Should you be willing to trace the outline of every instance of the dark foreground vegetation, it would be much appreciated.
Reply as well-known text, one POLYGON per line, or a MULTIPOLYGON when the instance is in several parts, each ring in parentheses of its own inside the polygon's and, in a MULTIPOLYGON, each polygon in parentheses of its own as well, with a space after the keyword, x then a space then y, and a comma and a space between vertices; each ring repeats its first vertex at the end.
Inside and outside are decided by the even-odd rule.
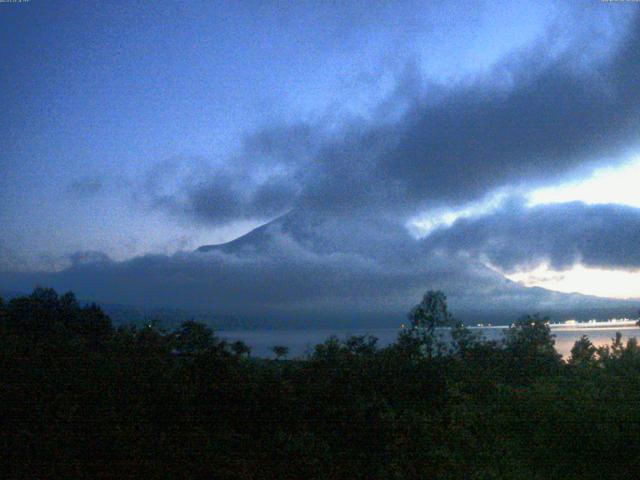
POLYGON ((632 478, 640 467, 640 351, 633 340, 623 345, 618 337, 609 347, 597 349, 585 338, 578 341, 567 363, 557 355, 546 319, 533 316, 518 320, 501 343, 484 342, 456 323, 447 312, 444 295, 430 291, 410 315, 413 327, 399 335, 397 343, 380 349, 373 337, 353 337, 343 342, 331 337, 306 359, 286 360, 287 349, 277 348, 278 360, 253 359, 244 343, 225 344, 201 323, 185 322, 176 332, 165 332, 153 325, 114 329, 108 317, 96 306, 80 306, 71 293, 61 296, 48 289, 36 289, 32 295, 0 304, 1 439, 2 463, 8 478, 79 478, 344 479, 576 479, 632 478), (453 344, 438 343, 437 326, 452 326, 453 344))

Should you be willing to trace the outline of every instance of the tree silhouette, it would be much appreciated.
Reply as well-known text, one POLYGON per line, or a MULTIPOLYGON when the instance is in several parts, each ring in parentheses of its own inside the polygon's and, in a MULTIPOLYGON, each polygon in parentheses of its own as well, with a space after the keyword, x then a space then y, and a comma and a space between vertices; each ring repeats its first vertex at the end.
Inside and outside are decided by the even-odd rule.
POLYGON ((571 356, 568 362, 573 365, 592 365, 595 361, 597 349, 586 335, 582 335, 579 340, 577 340, 571 350, 571 356))
POLYGON ((377 337, 370 335, 354 335, 345 340, 344 344, 346 348, 351 354, 365 356, 369 356, 374 355, 377 349, 376 346, 378 341, 377 337))
POLYGON ((214 346, 217 342, 212 330, 203 323, 192 320, 189 320, 182 323, 178 331, 173 334, 173 345, 175 349, 182 353, 186 353, 190 354, 202 352, 214 346))
POLYGON ((431 358, 434 354, 436 347, 439 351, 443 350, 443 345, 439 343, 436 337, 436 328, 443 327, 454 327, 454 321, 453 317, 448 310, 445 293, 439 291, 429 291, 425 293, 421 302, 413 307, 408 316, 412 326, 412 332, 421 342, 428 357, 431 358))
POLYGON ((556 373, 561 366, 561 356, 555 349, 555 341, 549 325, 549 318, 536 314, 525 316, 516 321, 505 333, 505 341, 506 353, 511 366, 509 375, 516 381, 527 381, 535 377, 556 373))
POLYGON ((233 342, 230 346, 231 349, 237 357, 241 357, 245 355, 249 356, 251 352, 251 348, 243 342, 239 340, 233 342))
POLYGON ((281 363, 289 348, 279 345, 271 348, 277 360, 242 361, 249 348, 241 341, 228 345, 203 324, 189 320, 170 334, 152 321, 143 327, 125 326, 112 330, 107 316, 94 306, 81 306, 73 294, 59 296, 49 289, 39 289, 32 294, 0 305, 6 316, 0 324, 0 369, 2 373, 3 437, 3 467, 7 478, 93 477, 106 478, 564 478, 596 479, 621 478, 640 467, 640 351, 634 338, 623 344, 621 334, 597 356, 585 335, 575 343, 569 364, 559 361, 546 317, 528 316, 516 321, 502 344, 458 336, 459 352, 427 359, 418 329, 434 332, 452 321, 443 298, 436 295, 416 320, 415 329, 403 330, 395 344, 379 347, 374 337, 363 335, 341 340, 334 336, 317 346, 309 358, 281 363), (575 367, 587 363, 595 368, 575 367))
POLYGON ((276 355, 277 360, 280 360, 288 355, 289 349, 288 347, 280 345, 277 345, 271 348, 272 352, 276 355))
POLYGON ((99 341, 105 339, 113 333, 113 329, 111 321, 98 305, 93 304, 86 306, 81 306, 71 291, 59 297, 54 289, 37 287, 29 296, 15 298, 4 308, 0 307, 6 318, 3 326, 11 332, 25 334, 35 339, 53 336, 64 337, 78 337, 94 345, 99 341))

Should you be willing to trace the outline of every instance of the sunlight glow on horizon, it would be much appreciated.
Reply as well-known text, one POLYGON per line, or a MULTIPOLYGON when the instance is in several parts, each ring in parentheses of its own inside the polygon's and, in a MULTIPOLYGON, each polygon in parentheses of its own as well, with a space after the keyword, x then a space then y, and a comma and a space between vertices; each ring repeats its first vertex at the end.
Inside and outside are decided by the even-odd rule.
MULTIPOLYGON (((640 208, 640 189, 637 184, 640 179, 640 155, 635 155, 632 160, 620 166, 612 167, 598 168, 588 177, 568 182, 555 184, 531 190, 525 192, 523 197, 527 200, 526 207, 532 207, 548 204, 574 202, 582 202, 588 205, 601 204, 616 204, 640 208)), ((456 209, 436 209, 425 212, 409 220, 406 227, 418 238, 424 238, 439 228, 450 227, 460 218, 469 218, 489 214, 498 209, 509 196, 508 192, 500 191, 477 202, 473 202, 456 209)))
MULTIPOLYGON (((628 162, 620 166, 595 169, 590 176, 577 180, 553 185, 528 191, 524 195, 528 208, 549 204, 572 202, 582 202, 588 205, 603 204, 615 204, 640 208, 640 189, 637 184, 640 179, 640 155, 636 155, 628 162)), ((540 287, 550 290, 566 293, 575 293, 621 299, 640 298, 640 270, 632 271, 595 268, 577 265, 568 270, 560 271, 550 269, 548 265, 543 264, 533 269, 514 273, 506 273, 488 265, 508 279, 529 287, 540 287)), ((458 209, 437 209, 413 218, 407 224, 408 229, 418 238, 425 238, 437 229, 450 227, 459 219, 487 215, 499 209, 508 197, 508 193, 500 192, 481 201, 469 204, 458 209)))
MULTIPOLYGON (((588 178, 535 190, 529 193, 527 207, 533 207, 539 205, 579 201, 589 205, 600 204, 616 204, 640 208, 640 190, 637 183, 640 178, 640 156, 635 156, 633 160, 620 167, 610 167, 597 169, 588 178)), ((632 271, 594 268, 577 265, 566 271, 554 271, 546 265, 542 265, 532 270, 505 275, 505 277, 528 287, 535 286, 566 293, 576 293, 621 299, 640 298, 640 271, 632 271)))
POLYGON ((629 299, 640 298, 640 271, 610 270, 576 265, 569 270, 561 271, 550 269, 547 264, 543 264, 531 270, 505 274, 501 272, 506 278, 527 287, 539 287, 565 293, 577 293, 602 297, 622 299, 629 299))
POLYGON ((587 178, 565 183, 549 186, 534 190, 527 195, 528 201, 527 206, 531 207, 546 204, 580 201, 590 205, 597 204, 618 204, 640 208, 640 189, 637 184, 640 179, 640 156, 635 156, 633 160, 619 167, 609 167, 597 169, 587 178))

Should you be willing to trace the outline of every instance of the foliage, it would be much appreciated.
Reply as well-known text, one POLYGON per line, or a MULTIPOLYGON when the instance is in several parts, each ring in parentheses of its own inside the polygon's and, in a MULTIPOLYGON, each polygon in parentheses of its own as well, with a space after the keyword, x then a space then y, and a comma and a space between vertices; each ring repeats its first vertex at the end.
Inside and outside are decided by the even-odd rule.
POLYGON ((246 356, 250 356, 251 352, 251 348, 243 342, 239 340, 233 342, 230 346, 231 351, 237 356, 240 357, 246 356))
POLYGON ((515 322, 505 335, 505 346, 508 371, 507 375, 516 383, 526 383, 537 377, 556 374, 559 370, 561 363, 561 357, 554 348, 555 341, 550 329, 548 317, 542 317, 538 314, 524 316, 515 322))
POLYGON ((243 342, 226 344, 205 325, 187 320, 174 332, 165 332, 153 321, 142 327, 114 327, 97 306, 81 306, 72 294, 58 295, 51 289, 36 289, 32 295, 0 304, 1 445, 6 478, 114 478, 325 479, 490 479, 621 478, 640 468, 640 350, 633 339, 624 344, 618 335, 609 346, 597 350, 585 336, 577 341, 567 364, 557 356, 547 320, 538 316, 522 318, 509 329, 504 343, 483 341, 458 326, 446 309, 446 299, 436 293, 423 302, 415 326, 427 332, 449 326, 454 347, 426 350, 424 332, 402 331, 396 343, 381 349, 375 337, 329 338, 304 359, 285 360, 287 348, 273 349, 278 361, 252 358, 243 342))
POLYGON ((412 331, 419 340, 426 355, 430 358, 435 354, 442 354, 445 349, 444 343, 436 336, 436 328, 449 327, 454 326, 453 316, 449 313, 446 301, 446 296, 441 291, 428 291, 424 295, 420 303, 414 306, 409 313, 408 317, 412 327, 412 331))
POLYGON ((597 349, 592 343, 586 335, 582 335, 579 340, 577 340, 571 350, 571 356, 568 362, 573 365, 586 366, 591 366, 595 364, 597 349))
POLYGON ((189 320, 184 322, 172 336, 172 343, 174 347, 178 352, 188 354, 201 353, 214 346, 218 342, 213 333, 213 331, 203 324, 193 320, 189 320))
POLYGON ((272 352, 277 356, 275 357, 279 360, 284 358, 288 355, 289 349, 288 347, 280 345, 275 345, 277 346, 272 347, 272 352))

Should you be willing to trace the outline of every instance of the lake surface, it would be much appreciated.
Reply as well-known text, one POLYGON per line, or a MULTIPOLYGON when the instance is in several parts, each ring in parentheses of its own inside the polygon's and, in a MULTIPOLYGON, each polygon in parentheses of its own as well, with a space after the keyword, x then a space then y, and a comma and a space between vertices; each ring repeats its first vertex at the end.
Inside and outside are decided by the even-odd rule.
MULTIPOLYGON (((267 358, 274 358, 271 348, 276 345, 282 345, 289 348, 289 358, 302 357, 311 352, 316 344, 322 343, 333 334, 342 340, 351 336, 369 334, 377 337, 379 347, 388 345, 396 340, 399 329, 393 328, 375 328, 373 329, 351 329, 347 330, 335 329, 289 330, 224 330, 216 332, 218 336, 228 341, 241 340, 251 347, 252 356, 267 358)), ((622 335, 623 341, 633 337, 640 337, 640 327, 627 325, 575 326, 557 326, 553 325, 551 330, 555 337, 557 351, 566 359, 570 357, 570 351, 576 340, 586 334, 595 346, 609 345, 618 330, 622 335)), ((471 327, 472 331, 481 333, 488 340, 497 340, 502 339, 505 326, 493 327, 471 327)))

